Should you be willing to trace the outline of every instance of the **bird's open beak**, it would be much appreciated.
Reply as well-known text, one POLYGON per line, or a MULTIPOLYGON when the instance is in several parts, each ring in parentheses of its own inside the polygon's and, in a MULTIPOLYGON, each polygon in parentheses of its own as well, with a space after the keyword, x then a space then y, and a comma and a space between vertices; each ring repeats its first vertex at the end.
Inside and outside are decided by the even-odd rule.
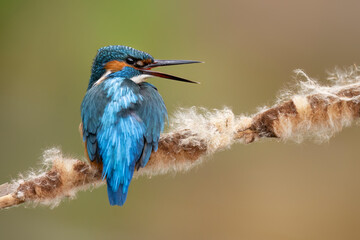
POLYGON ((142 69, 139 71, 141 71, 145 74, 163 78, 179 81, 191 83, 199 84, 199 82, 197 82, 178 77, 160 72, 152 71, 149 69, 156 67, 164 66, 179 65, 184 64, 201 63, 200 61, 182 60, 155 60, 154 63, 152 63, 146 66, 147 69, 146 70, 142 69))

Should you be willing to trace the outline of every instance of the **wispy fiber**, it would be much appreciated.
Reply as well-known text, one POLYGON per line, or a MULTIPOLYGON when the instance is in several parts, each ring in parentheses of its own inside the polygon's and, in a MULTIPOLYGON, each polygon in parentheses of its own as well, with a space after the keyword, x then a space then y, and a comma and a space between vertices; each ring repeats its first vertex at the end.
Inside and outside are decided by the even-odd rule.
MULTIPOLYGON (((302 70, 296 70, 297 84, 294 90, 283 92, 274 106, 262 108, 259 112, 251 116, 235 116, 230 109, 208 111, 202 108, 181 109, 171 118, 170 131, 161 136, 158 151, 152 155, 146 167, 135 173, 136 176, 145 175, 149 176, 171 172, 185 171, 198 164, 207 156, 211 155, 217 151, 226 149, 236 142, 247 144, 263 138, 274 138, 282 140, 292 140, 298 143, 307 138, 315 139, 317 141, 325 141, 338 132, 358 119, 360 115, 360 68, 353 66, 346 70, 338 70, 329 74, 328 85, 320 85, 316 80, 309 78, 302 70)), ((45 170, 30 174, 28 177, 21 177, 9 184, 0 185, 0 208, 4 208, 14 206, 24 202, 46 204, 54 207, 63 199, 67 197, 74 197, 78 191, 102 184, 100 170, 83 161, 64 157, 58 149, 50 149, 44 153, 45 170)))

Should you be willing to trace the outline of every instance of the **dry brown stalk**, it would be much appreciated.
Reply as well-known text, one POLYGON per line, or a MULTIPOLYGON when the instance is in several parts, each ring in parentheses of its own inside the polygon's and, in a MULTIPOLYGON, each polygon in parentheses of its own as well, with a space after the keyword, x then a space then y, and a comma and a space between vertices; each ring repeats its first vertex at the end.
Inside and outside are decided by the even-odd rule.
MULTIPOLYGON (((344 72, 337 71, 329 76, 332 86, 322 86, 306 76, 301 70, 296 73, 304 78, 299 84, 299 89, 295 92, 290 92, 284 95, 273 107, 267 108, 252 116, 235 116, 230 109, 209 111, 193 108, 180 110, 173 118, 173 122, 170 127, 171 131, 162 135, 159 144, 158 152, 153 153, 146 167, 138 171, 135 175, 154 175, 187 170, 201 162, 204 156, 210 155, 217 151, 227 149, 235 142, 248 144, 263 138, 275 138, 283 140, 291 139, 298 142, 307 137, 312 137, 321 140, 326 140, 344 127, 349 125, 360 117, 360 82, 359 71, 357 67, 353 67, 344 72)), ((45 152, 44 159, 48 167, 42 172, 0 186, 0 209, 18 205, 25 202, 47 204, 55 206, 65 197, 73 197, 78 191, 102 184, 101 170, 81 160, 66 158, 62 156, 60 150, 52 149, 45 152)))

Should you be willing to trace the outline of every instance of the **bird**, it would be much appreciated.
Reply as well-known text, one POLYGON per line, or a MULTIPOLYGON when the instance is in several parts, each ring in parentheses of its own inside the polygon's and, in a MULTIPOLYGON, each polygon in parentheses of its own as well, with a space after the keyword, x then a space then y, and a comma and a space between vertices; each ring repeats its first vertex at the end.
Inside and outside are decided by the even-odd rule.
POLYGON ((102 179, 106 179, 109 204, 123 206, 126 200, 129 186, 135 171, 146 166, 152 152, 157 152, 160 135, 168 118, 167 110, 163 100, 156 87, 146 81, 150 76, 191 83, 199 83, 190 80, 159 72, 153 71, 152 68, 164 66, 198 63, 200 61, 184 60, 157 60, 147 53, 130 47, 119 45, 113 45, 100 48, 97 52, 92 65, 90 78, 87 90, 81 104, 81 120, 80 129, 85 147, 85 153, 90 163, 100 168, 102 172, 102 179))

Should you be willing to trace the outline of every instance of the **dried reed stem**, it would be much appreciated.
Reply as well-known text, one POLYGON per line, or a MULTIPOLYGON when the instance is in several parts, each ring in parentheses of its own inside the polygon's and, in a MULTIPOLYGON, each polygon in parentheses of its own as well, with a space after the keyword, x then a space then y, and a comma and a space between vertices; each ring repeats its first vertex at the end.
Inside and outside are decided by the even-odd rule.
MULTIPOLYGON (((326 140, 344 127, 349 125, 360 116, 360 76, 358 67, 354 66, 345 71, 337 71, 329 75, 331 86, 321 86, 314 80, 309 78, 300 70, 296 71, 298 77, 302 78, 298 82, 296 91, 288 91, 281 96, 275 105, 269 108, 264 108, 252 116, 235 116, 230 109, 209 111, 196 108, 182 109, 172 118, 171 131, 161 136, 158 151, 152 155, 146 167, 138 171, 135 176, 164 174, 170 171, 177 172, 186 170, 200 163, 204 156, 210 155, 217 151, 227 149, 235 142, 248 144, 263 138, 275 138, 283 140, 293 140, 299 142, 308 137, 320 140, 326 140)), ((45 204, 55 206, 66 197, 73 197, 78 191, 102 184, 101 173, 99 169, 81 160, 65 158, 58 149, 50 149, 44 153, 44 170, 37 173, 31 173, 27 178, 23 177, 9 184, 0 185, 0 209, 17 205, 25 202, 45 204)))

